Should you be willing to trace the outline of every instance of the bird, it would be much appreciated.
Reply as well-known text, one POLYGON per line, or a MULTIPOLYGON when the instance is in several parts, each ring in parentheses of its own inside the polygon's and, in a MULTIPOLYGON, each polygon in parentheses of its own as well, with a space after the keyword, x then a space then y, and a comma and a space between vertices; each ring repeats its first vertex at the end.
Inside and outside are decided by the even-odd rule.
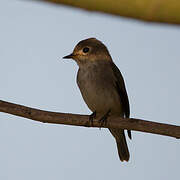
MULTIPOLYGON (((106 46, 99 40, 95 38, 87 38, 89 39, 82 40, 76 45, 72 53, 68 55, 63 57, 63 59, 72 59, 76 62, 79 67, 76 80, 81 93, 84 100, 87 105, 92 112, 89 119, 93 122, 93 118, 99 118, 100 123, 106 122, 107 118, 117 116, 125 118, 129 118, 130 114, 130 108, 129 101, 123 77, 120 71, 113 61, 111 56, 106 46)), ((112 134, 116 141, 118 153, 120 161, 129 161, 130 155, 124 131, 124 129, 109 128, 110 133, 112 134)), ((127 132, 130 139, 132 138, 130 129, 127 132)))

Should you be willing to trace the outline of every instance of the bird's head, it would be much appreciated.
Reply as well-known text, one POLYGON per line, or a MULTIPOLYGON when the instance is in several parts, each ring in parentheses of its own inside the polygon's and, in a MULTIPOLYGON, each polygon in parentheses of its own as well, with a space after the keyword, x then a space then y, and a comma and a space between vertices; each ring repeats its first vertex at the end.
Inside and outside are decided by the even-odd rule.
POLYGON ((76 45, 73 51, 74 52, 69 55, 62 58, 66 59, 70 59, 70 58, 74 59, 77 63, 79 65, 81 65, 97 61, 105 60, 109 61, 107 60, 111 61, 111 57, 108 50, 104 44, 100 41, 95 38, 90 38, 81 41, 76 45))

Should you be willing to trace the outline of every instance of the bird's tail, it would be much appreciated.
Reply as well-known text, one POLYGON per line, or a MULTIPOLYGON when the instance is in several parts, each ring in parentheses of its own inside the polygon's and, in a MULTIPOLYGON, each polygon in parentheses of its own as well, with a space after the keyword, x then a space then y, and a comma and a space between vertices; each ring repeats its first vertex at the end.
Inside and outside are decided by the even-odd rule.
POLYGON ((122 130, 116 129, 109 129, 111 133, 115 138, 116 140, 117 146, 119 157, 121 161, 128 161, 130 156, 127 144, 126 139, 123 128, 122 130))

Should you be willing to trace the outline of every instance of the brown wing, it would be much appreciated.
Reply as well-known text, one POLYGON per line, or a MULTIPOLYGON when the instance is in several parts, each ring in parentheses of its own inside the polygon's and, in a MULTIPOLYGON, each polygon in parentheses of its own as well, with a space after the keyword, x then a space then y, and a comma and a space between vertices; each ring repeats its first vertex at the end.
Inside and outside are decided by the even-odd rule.
MULTIPOLYGON (((129 118, 130 114, 130 108, 129 101, 125 86, 124 80, 122 75, 120 71, 116 65, 112 62, 111 61, 111 66, 114 74, 116 78, 116 88, 118 92, 120 99, 121 100, 124 114, 124 117, 129 118)), ((132 138, 131 133, 130 129, 129 131, 128 129, 128 135, 130 139, 132 138)))

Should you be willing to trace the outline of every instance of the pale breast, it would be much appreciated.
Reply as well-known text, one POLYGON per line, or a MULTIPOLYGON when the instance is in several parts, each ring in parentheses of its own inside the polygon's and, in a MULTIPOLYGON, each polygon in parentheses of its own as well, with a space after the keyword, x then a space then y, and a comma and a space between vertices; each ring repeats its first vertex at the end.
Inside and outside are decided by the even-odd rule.
POLYGON ((84 100, 88 106, 93 112, 95 111, 101 113, 106 113, 110 109, 112 113, 117 114, 121 114, 122 112, 121 104, 119 96, 117 91, 115 87, 114 78, 112 71, 108 66, 104 65, 104 66, 93 65, 86 68, 80 68, 78 72, 77 81, 77 83, 79 87, 84 100))

